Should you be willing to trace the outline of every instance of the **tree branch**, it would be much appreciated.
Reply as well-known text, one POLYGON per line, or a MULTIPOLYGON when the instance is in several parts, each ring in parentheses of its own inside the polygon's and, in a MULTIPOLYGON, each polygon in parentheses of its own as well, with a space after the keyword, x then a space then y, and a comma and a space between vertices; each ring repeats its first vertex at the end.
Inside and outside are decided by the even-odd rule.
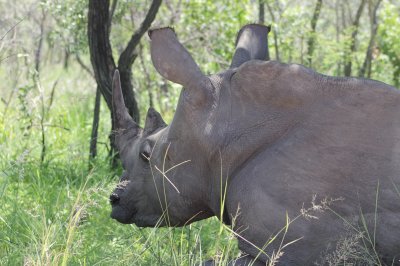
POLYGON ((317 0, 317 1, 314 12, 311 22, 311 31, 310 36, 307 43, 308 45, 308 59, 309 65, 311 68, 312 64, 312 58, 314 50, 315 44, 315 38, 316 26, 319 16, 322 5, 322 0, 317 0))
POLYGON ((352 63, 351 56, 354 52, 356 48, 356 40, 355 42, 358 33, 359 23, 366 1, 367 0, 362 0, 356 14, 356 17, 353 23, 353 30, 351 38, 350 50, 349 53, 346 58, 346 62, 344 70, 344 75, 346 76, 350 76, 352 71, 352 63))
MULTIPOLYGON (((90 141, 89 162, 89 163, 96 157, 97 153, 97 145, 98 131, 100 115, 100 100, 101 94, 99 89, 97 86, 96 93, 93 119, 91 136, 90 141)), ((91 164, 89 164, 89 168, 91 168, 91 164)))
POLYGON ((133 34, 127 46, 123 52, 122 52, 118 62, 118 68, 129 68, 133 63, 137 56, 135 50, 140 41, 141 38, 144 34, 150 27, 155 18, 159 8, 163 0, 153 0, 149 10, 139 29, 133 34))
POLYGON ((82 68, 83 69, 91 76, 94 78, 95 78, 94 75, 93 71, 84 63, 79 55, 80 54, 76 54, 76 59, 78 63, 82 68))
POLYGON ((258 1, 259 7, 259 18, 258 22, 261 24, 264 24, 265 20, 265 13, 264 4, 264 0, 260 0, 258 1))
POLYGON ((113 0, 110 12, 108 23, 108 28, 110 34, 111 31, 112 19, 114 15, 118 1, 119 0, 113 0))
MULTIPOLYGON (((367 77, 370 78, 371 76, 372 53, 372 51, 375 43, 375 39, 377 32, 378 28, 377 15, 377 11, 382 1, 378 0, 373 9, 371 15, 371 35, 366 54, 365 59, 361 68, 359 72, 359 76, 364 77, 366 72, 367 72, 367 77)), ((372 5, 371 1, 369 5, 372 5)))
POLYGON ((43 43, 44 35, 44 30, 46 18, 46 14, 44 10, 42 8, 42 18, 40 22, 40 32, 39 41, 35 54, 35 69, 39 74, 40 70, 40 66, 43 43))
POLYGON ((280 60, 279 48, 277 31, 275 26, 277 22, 276 23, 276 19, 272 9, 267 0, 266 2, 267 8, 269 12, 273 23, 272 27, 274 42, 275 54, 277 62, 278 61, 280 60))
POLYGON ((103 23, 109 21, 109 8, 110 4, 109 0, 89 0, 88 23, 88 38, 90 50, 90 57, 96 81, 109 109, 112 110, 111 95, 112 82, 111 78, 113 73, 116 68, 109 39, 109 30, 108 23, 103 23))
POLYGON ((0 41, 4 41, 3 40, 7 35, 9 32, 10 32, 20 24, 25 18, 23 18, 21 19, 9 29, 4 33, 0 39, 0 41))

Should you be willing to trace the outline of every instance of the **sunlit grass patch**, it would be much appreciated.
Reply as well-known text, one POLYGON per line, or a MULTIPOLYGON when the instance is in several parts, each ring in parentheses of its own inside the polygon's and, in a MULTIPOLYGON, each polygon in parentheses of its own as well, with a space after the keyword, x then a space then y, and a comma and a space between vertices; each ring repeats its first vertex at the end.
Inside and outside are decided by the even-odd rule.
MULTIPOLYGON (((231 240, 228 233, 219 234, 219 222, 215 219, 201 222, 182 228, 166 228, 140 229, 133 225, 129 226, 120 224, 109 217, 108 195, 114 185, 114 181, 109 177, 102 181, 98 179, 100 173, 94 172, 91 177, 81 176, 81 181, 71 182, 71 180, 60 181, 40 180, 38 176, 29 178, 29 182, 21 181, 10 184, 1 197, 2 201, 8 203, 1 206, 0 239, 1 263, 7 264, 22 263, 29 265, 54 265, 107 264, 111 263, 119 265, 192 265, 205 259, 228 251, 224 245, 230 245, 231 240), (218 245, 214 245, 216 236, 222 238, 218 245)), ((237 247, 231 247, 233 255, 237 255, 237 247)))
MULTIPOLYGON (((41 144, 40 140, 41 128, 35 125, 27 128, 20 123, 25 115, 17 106, 24 103, 15 101, 5 117, 0 120, 0 148, 0 265, 7 265, 130 265, 192 265, 211 258, 225 256, 227 260, 238 255, 236 243, 231 234, 225 230, 220 231, 220 222, 215 218, 199 222, 183 228, 154 228, 140 229, 133 225, 122 225, 109 217, 111 208, 107 199, 117 182, 117 173, 111 169, 107 157, 108 150, 105 144, 99 143, 99 155, 93 162, 93 169, 89 172, 88 153, 92 103, 88 97, 71 94, 60 89, 59 96, 48 117, 46 131, 46 156, 44 162, 40 161, 41 144)), ((99 132, 100 142, 108 143, 109 121, 105 121, 99 132)), ((104 117, 108 117, 107 111, 103 109, 104 117)), ((26 97, 35 97, 34 94, 26 97)), ((60 88, 65 85, 59 84, 60 88)))

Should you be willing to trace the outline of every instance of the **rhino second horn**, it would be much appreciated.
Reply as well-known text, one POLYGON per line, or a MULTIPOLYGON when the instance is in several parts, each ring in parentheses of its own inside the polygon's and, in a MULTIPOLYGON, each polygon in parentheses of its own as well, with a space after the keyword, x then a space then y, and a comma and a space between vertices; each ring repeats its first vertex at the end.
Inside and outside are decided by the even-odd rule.
POLYGON ((119 137, 129 132, 129 135, 137 135, 139 128, 132 118, 129 114, 127 110, 124 102, 122 90, 121 86, 120 75, 118 69, 114 73, 112 91, 112 104, 114 120, 114 126, 117 132, 116 133, 117 143, 119 137))
POLYGON ((269 56, 268 43, 267 36, 271 27, 258 24, 249 24, 243 27, 242 27, 238 34, 236 42, 236 49, 232 61, 230 68, 235 68, 250 60, 255 60, 253 59, 262 60, 269 60, 269 56))

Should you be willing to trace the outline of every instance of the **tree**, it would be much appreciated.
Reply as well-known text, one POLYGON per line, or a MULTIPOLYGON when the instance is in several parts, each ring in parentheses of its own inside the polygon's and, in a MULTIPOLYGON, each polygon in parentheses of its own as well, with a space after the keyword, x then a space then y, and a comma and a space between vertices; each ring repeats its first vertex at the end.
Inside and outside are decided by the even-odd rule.
MULTIPOLYGON (((396 87, 400 87, 400 43, 398 37, 400 34, 400 24, 399 15, 400 7, 393 4, 387 4, 386 2, 386 6, 383 10, 381 17, 382 22, 379 28, 379 39, 378 37, 379 48, 383 54, 387 55, 390 62, 392 66, 392 71, 393 75, 392 78, 393 82, 396 87)), ((389 71, 386 68, 385 71, 389 71)))
POLYGON ((308 64, 311 68, 312 64, 312 58, 314 50, 315 44, 315 37, 316 27, 320 13, 322 5, 322 0, 317 0, 317 1, 312 19, 311 20, 311 31, 310 36, 307 43, 308 45, 308 64))
POLYGON ((266 1, 266 3, 272 22, 272 26, 271 26, 273 34, 274 43, 275 53, 276 60, 280 60, 279 50, 278 37, 276 27, 277 22, 273 11, 268 1, 266 1))
POLYGON ((259 5, 259 17, 258 21, 260 24, 264 24, 265 20, 265 15, 264 0, 260 0, 258 1, 259 5))
POLYGON ((364 77, 367 71, 367 77, 370 78, 371 76, 371 72, 372 56, 373 48, 375 44, 375 40, 378 28, 377 15, 377 11, 382 1, 378 0, 374 6, 372 1, 369 1, 369 9, 371 24, 371 34, 370 39, 367 50, 364 62, 359 72, 359 76, 364 77))
MULTIPOLYGON (((112 78, 114 71, 118 68, 120 72, 122 89, 126 106, 129 113, 135 121, 139 121, 140 117, 138 105, 133 92, 131 67, 138 55, 135 50, 139 44, 142 37, 149 28, 155 18, 162 1, 160 0, 153 0, 145 18, 139 28, 131 37, 126 47, 120 55, 118 61, 118 65, 116 65, 112 52, 111 44, 109 39, 111 28, 112 17, 117 4, 117 0, 113 1, 111 9, 109 0, 89 0, 88 21, 88 37, 91 63, 94 71, 94 75, 99 89, 111 113, 112 131, 114 128, 114 123, 112 109, 112 99, 111 95, 112 87, 112 78)), ((114 139, 113 134, 110 134, 110 140, 112 151, 114 147, 114 139)))
POLYGON ((350 76, 352 71, 352 57, 351 55, 355 52, 356 48, 356 39, 358 34, 359 28, 360 19, 366 2, 366 0, 361 0, 361 2, 357 11, 356 16, 353 22, 353 30, 350 41, 350 50, 346 56, 345 57, 344 75, 346 76, 350 76))

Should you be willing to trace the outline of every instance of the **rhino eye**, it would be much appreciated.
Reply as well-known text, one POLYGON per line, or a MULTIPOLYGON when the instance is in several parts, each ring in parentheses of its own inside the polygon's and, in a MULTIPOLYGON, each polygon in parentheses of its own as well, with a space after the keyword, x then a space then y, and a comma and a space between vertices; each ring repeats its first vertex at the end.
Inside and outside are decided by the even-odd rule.
POLYGON ((148 152, 144 151, 140 153, 140 157, 143 161, 148 162, 149 162, 150 158, 150 154, 148 152))
POLYGON ((152 150, 152 148, 149 142, 149 141, 146 140, 142 145, 141 150, 140 148, 140 153, 139 155, 141 159, 145 162, 149 162, 151 156, 152 150))

